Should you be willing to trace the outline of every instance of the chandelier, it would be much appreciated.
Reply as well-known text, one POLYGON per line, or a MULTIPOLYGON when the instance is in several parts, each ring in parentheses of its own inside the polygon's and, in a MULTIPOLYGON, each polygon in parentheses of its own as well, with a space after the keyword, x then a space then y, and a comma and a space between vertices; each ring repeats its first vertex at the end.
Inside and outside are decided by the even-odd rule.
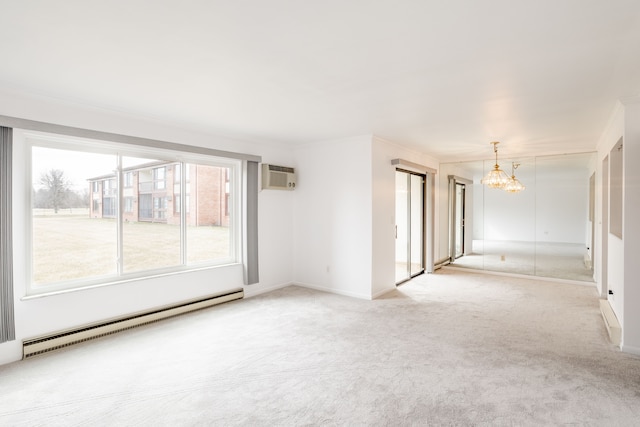
POLYGON ((510 177, 501 169, 498 163, 498 153, 497 146, 500 142, 491 142, 495 155, 495 164, 493 169, 482 179, 481 183, 486 185, 491 188, 502 189, 510 193, 517 193, 525 189, 525 187, 515 176, 515 170, 521 165, 518 163, 512 162, 512 168, 510 177))
POLYGON ((504 171, 500 169, 498 162, 498 156, 497 145, 500 143, 496 141, 497 142, 491 142, 495 155, 495 164, 493 169, 482 179, 481 183, 486 185, 491 188, 504 189, 511 179, 504 171))

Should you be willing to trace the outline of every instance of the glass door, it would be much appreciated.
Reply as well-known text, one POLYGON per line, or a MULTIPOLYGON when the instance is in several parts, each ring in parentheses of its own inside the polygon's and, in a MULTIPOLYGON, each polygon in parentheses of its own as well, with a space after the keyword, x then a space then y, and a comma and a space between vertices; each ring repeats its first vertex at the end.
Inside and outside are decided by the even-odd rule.
POLYGON ((455 219, 455 258, 459 258, 463 255, 465 250, 464 246, 465 218, 465 184, 456 183, 456 188, 455 219))
POLYGON ((424 175, 408 174, 410 186, 410 214, 409 219, 410 227, 409 231, 410 251, 410 276, 412 277, 424 272, 424 246, 423 242, 424 230, 424 175))
POLYGON ((395 273, 396 284, 401 283, 415 276, 424 272, 424 201, 425 175, 418 174, 401 170, 396 170, 396 240, 395 273))

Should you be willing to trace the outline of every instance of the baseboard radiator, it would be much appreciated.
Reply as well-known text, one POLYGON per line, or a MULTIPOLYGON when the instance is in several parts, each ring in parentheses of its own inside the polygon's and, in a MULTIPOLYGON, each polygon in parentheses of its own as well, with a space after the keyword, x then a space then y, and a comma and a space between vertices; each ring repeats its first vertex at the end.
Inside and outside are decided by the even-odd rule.
POLYGON ((23 359, 100 337, 154 322, 171 317, 235 300, 244 298, 244 293, 241 288, 227 293, 214 295, 146 312, 138 313, 131 316, 115 319, 70 330, 60 332, 45 336, 23 341, 23 359))

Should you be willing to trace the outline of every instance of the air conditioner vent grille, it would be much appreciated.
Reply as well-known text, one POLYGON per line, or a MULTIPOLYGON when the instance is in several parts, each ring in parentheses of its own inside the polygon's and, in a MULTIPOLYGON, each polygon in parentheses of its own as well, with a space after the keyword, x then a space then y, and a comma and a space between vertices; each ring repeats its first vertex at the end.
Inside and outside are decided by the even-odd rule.
POLYGON ((281 166, 273 165, 268 165, 268 167, 270 171, 279 172, 291 173, 291 174, 295 173, 295 172, 294 168, 281 166))
POLYGON ((287 184, 287 174, 283 173, 271 172, 270 179, 270 186, 275 187, 281 187, 286 188, 287 184))

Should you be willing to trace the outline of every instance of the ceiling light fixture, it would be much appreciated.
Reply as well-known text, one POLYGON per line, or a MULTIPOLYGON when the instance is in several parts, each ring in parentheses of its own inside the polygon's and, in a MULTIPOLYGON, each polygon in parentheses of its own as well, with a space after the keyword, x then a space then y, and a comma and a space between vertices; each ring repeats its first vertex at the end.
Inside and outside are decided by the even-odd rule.
POLYGON ((510 193, 518 193, 526 188, 515 176, 515 170, 521 165, 518 163, 512 162, 512 174, 509 182, 505 185, 504 190, 510 193))
POLYGON ((500 142, 490 142, 492 143, 495 155, 495 164, 494 169, 489 172, 482 180, 481 182, 491 188, 504 189, 510 180, 509 176, 502 170, 500 168, 498 164, 498 155, 497 146, 500 142))

